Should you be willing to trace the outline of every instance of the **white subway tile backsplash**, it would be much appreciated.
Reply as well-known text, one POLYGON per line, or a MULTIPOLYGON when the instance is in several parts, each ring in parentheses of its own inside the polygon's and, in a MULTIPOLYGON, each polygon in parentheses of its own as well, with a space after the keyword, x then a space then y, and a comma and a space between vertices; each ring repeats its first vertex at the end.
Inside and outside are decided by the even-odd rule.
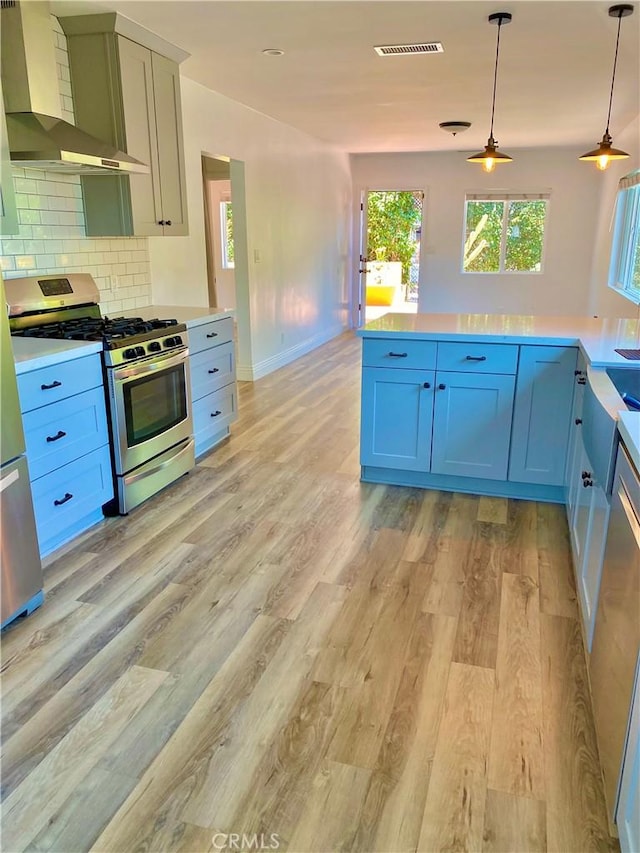
POLYGON ((23 270, 27 270, 36 268, 35 258, 36 257, 25 255, 15 257, 16 269, 23 270))
POLYGON ((18 209, 18 220, 20 224, 32 225, 41 223, 41 212, 37 210, 25 209, 18 209))

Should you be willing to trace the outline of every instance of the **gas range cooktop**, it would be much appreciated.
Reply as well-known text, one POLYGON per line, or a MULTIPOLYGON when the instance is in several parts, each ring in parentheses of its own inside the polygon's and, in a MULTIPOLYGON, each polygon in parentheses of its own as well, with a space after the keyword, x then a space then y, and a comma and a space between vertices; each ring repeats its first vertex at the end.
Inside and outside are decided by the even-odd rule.
POLYGON ((110 317, 92 317, 88 316, 42 323, 14 331, 15 336, 92 341, 102 341, 107 349, 115 349, 132 343, 158 337, 157 332, 175 328, 176 331, 182 331, 186 327, 173 319, 159 320, 161 319, 144 320, 140 318, 110 317))
POLYGON ((16 336, 81 341, 102 342, 105 366, 109 367, 130 363, 141 359, 162 358, 172 352, 185 349, 187 345, 186 325, 178 323, 176 319, 157 319, 145 320, 140 317, 102 317, 98 303, 100 294, 92 276, 84 273, 76 273, 65 276, 36 276, 8 280, 5 284, 11 334, 16 336))

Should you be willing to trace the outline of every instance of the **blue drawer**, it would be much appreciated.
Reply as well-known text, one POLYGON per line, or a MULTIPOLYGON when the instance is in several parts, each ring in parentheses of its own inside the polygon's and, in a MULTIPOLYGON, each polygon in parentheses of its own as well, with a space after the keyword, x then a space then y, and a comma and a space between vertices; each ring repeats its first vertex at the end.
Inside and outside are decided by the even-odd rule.
POLYGON ((363 353, 362 362, 363 366, 389 368, 394 367, 425 370, 434 370, 436 363, 436 343, 431 341, 422 341, 399 339, 368 338, 363 340, 363 353))
POLYGON ((192 399, 196 400, 221 388, 235 381, 235 357, 233 341, 190 356, 189 360, 190 368, 192 399))
POLYGON ((40 550, 42 556, 72 538, 102 517, 101 506, 113 497, 113 486, 109 446, 106 445, 48 474, 32 481, 32 492, 40 550))
POLYGON ((91 355, 19 375, 17 379, 22 413, 24 413, 90 389, 103 386, 101 355, 97 353, 91 355))
POLYGON ((188 329, 189 347, 190 354, 195 354, 211 347, 226 343, 233 341, 234 333, 234 322, 232 317, 214 321, 188 329))
POLYGON ((196 456, 202 452, 210 446, 210 439, 226 428, 237 419, 237 404, 236 385, 233 383, 220 390, 195 401, 192 408, 194 432, 194 436, 196 444, 196 456))
POLYGON ((519 349, 518 345, 499 344, 441 342, 438 344, 437 361, 437 370, 461 372, 504 374, 517 374, 519 349))
POLYGON ((101 386, 26 413, 23 417, 23 422, 30 473, 32 481, 108 443, 108 434, 104 392, 101 386))

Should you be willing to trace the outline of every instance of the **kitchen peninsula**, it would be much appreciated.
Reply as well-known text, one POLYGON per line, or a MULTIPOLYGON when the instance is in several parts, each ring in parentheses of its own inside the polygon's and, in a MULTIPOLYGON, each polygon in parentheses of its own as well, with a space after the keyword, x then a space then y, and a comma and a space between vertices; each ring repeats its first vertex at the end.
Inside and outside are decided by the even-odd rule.
POLYGON ((361 470, 364 481, 561 502, 565 500, 564 479, 576 381, 583 387, 588 378, 599 386, 599 395, 614 419, 625 406, 605 371, 607 367, 637 369, 638 363, 625 358, 615 350, 639 348, 640 320, 465 314, 397 314, 389 313, 357 331, 363 339, 362 373, 361 470))

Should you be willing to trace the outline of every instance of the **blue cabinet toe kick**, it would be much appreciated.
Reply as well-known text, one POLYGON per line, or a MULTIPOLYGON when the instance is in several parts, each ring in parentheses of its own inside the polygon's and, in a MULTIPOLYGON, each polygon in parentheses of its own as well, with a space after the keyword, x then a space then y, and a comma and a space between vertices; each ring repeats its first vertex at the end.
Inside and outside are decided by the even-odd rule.
POLYGON ((428 472, 411 471, 365 465, 361 467, 361 480, 365 482, 430 489, 453 492, 564 504, 565 499, 563 486, 556 486, 467 477, 435 474, 428 472))
POLYGON ((29 615, 43 604, 44 600, 44 591, 40 589, 35 595, 19 608, 0 625, 0 630, 3 629, 18 618, 22 616, 27 616, 29 615))

